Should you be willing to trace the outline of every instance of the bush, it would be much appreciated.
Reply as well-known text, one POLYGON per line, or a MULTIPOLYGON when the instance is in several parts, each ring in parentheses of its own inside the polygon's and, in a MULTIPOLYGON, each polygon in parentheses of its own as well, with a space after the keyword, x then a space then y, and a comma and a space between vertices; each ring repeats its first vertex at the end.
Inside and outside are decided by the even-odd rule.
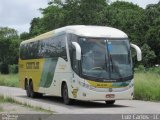
POLYGON ((146 72, 136 72, 135 75, 135 99, 140 100, 158 101, 160 101, 160 74, 159 75, 156 71, 158 71, 158 68, 151 68, 146 72), (151 70, 155 69, 155 71, 154 71, 151 70))
POLYGON ((142 71, 140 72, 145 72, 146 70, 146 68, 142 65, 140 65, 136 68, 134 68, 135 72, 138 71, 136 72, 142 71))
POLYGON ((4 74, 9 74, 9 68, 8 64, 3 63, 2 65, 1 63, 0 70, 3 75, 4 74))
POLYGON ((19 85, 19 83, 18 74, 7 74, 9 75, 0 74, 0 86, 5 86, 14 87, 18 87, 19 85))
POLYGON ((156 67, 152 67, 148 68, 143 66, 144 65, 139 65, 138 67, 134 68, 134 71, 137 72, 142 72, 140 73, 145 72, 156 73, 160 75, 160 66, 156 67))
POLYGON ((9 73, 14 73, 12 74, 18 73, 18 65, 14 64, 13 65, 9 65, 9 73))

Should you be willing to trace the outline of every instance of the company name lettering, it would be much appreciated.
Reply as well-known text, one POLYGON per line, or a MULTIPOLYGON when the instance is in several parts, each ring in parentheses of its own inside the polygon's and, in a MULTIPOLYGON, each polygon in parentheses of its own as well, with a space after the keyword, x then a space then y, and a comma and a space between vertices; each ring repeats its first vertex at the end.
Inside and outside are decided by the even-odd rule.
POLYGON ((26 69, 39 69, 39 62, 27 62, 26 65, 26 69))

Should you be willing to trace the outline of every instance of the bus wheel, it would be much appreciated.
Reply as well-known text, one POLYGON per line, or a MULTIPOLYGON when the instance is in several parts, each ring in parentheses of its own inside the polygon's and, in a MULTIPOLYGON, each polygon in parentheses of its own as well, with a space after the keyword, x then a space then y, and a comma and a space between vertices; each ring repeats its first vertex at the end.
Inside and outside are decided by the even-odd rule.
POLYGON ((37 93, 35 91, 34 93, 33 87, 33 83, 32 80, 29 84, 29 93, 31 98, 33 98, 37 97, 37 93))
POLYGON ((33 82, 31 80, 28 85, 27 83, 27 87, 28 86, 26 90, 27 94, 28 97, 35 98, 39 98, 43 97, 43 94, 41 93, 34 92, 33 87, 33 82))
POLYGON ((29 85, 27 81, 25 82, 25 86, 27 97, 30 97, 29 85))
POLYGON ((115 102, 115 100, 108 100, 110 101, 106 101, 104 102, 108 105, 113 105, 115 102))
POLYGON ((72 104, 72 100, 69 98, 68 93, 68 88, 66 84, 63 84, 62 90, 62 94, 63 100, 66 105, 72 104))

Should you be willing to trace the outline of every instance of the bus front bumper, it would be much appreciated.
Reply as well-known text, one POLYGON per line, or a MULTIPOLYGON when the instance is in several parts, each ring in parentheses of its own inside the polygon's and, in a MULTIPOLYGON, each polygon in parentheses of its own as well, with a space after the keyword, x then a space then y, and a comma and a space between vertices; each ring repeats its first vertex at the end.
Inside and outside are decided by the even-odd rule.
POLYGON ((133 99, 133 94, 134 88, 132 87, 126 90, 118 92, 99 92, 95 91, 82 87, 77 91, 76 97, 75 95, 73 95, 73 99, 83 100, 90 101, 100 101, 115 100, 129 100, 133 99))

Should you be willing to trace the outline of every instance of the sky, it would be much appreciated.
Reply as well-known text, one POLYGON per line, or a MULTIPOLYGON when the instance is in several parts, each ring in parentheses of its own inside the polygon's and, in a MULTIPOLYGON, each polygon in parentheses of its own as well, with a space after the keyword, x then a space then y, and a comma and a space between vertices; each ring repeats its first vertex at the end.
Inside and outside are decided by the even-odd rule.
MULTIPOLYGON (((29 32, 30 24, 31 20, 36 17, 40 17, 42 16, 39 10, 39 8, 43 8, 47 7, 47 4, 49 0, 0 0, 0 27, 8 27, 13 28, 17 30, 19 34, 23 32, 29 32)), ((147 4, 153 4, 158 3, 159 0, 125 0, 123 1, 133 2, 135 4, 139 5, 141 7, 145 8, 147 4)), ((113 1, 117 1, 115 0, 110 0, 113 1)))

